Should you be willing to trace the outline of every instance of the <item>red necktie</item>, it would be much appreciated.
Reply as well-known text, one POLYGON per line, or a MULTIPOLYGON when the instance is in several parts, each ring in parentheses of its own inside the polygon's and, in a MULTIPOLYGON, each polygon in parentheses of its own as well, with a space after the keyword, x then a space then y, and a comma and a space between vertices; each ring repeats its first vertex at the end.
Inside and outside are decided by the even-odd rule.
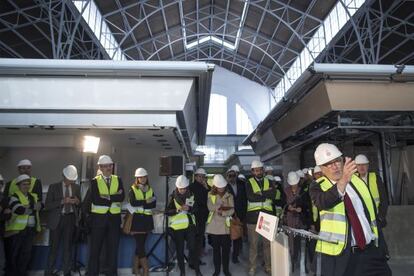
POLYGON ((351 200, 347 193, 344 197, 344 202, 347 213, 347 216, 350 222, 351 226, 357 246, 362 250, 364 249, 366 245, 366 241, 363 229, 357 214, 354 208, 351 200))

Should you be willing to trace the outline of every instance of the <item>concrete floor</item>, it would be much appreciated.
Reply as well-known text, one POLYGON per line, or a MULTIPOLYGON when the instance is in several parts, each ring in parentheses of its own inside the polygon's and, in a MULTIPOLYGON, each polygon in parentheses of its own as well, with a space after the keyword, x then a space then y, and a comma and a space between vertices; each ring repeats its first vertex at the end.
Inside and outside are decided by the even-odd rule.
MULTIPOLYGON (((393 260, 389 262, 391 268, 394 276, 405 276, 414 275, 414 260, 408 259, 402 260, 393 260)), ((244 247, 241 255, 239 259, 240 260, 240 264, 234 264, 230 261, 230 271, 233 276, 237 276, 248 275, 248 260, 247 245, 248 244, 244 243, 244 247)), ((202 272, 204 276, 211 276, 214 271, 212 256, 212 250, 213 249, 209 248, 206 253, 208 253, 201 259, 208 264, 200 267, 202 272)), ((260 257, 259 262, 257 268, 256 276, 266 276, 266 273, 264 272, 264 268, 261 264, 262 262, 260 257)), ((119 275, 122 276, 131 275, 131 269, 119 269, 119 275)), ((179 276, 180 274, 177 266, 168 275, 175 276, 179 276)), ((33 271, 28 275, 34 276, 38 276, 43 275, 43 271, 33 271)), ((166 275, 166 272, 151 272, 150 275, 157 276, 166 275)), ((310 274, 300 273, 297 269, 292 275, 293 276, 312 275, 310 274)), ((195 275, 194 270, 192 270, 187 267, 187 275, 195 275)), ((76 273, 71 275, 77 275, 76 273)), ((81 274, 84 275, 84 272, 81 274)), ((220 275, 224 275, 223 273, 220 275)))

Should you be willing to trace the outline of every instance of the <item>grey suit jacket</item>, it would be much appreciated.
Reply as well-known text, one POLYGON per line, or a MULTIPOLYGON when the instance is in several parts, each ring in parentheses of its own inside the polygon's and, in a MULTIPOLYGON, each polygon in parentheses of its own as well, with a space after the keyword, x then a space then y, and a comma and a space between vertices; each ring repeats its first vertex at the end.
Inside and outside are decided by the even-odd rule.
MULTIPOLYGON (((48 211, 47 228, 52 230, 56 229, 60 221, 62 213, 62 209, 64 205, 62 204, 63 196, 62 182, 58 182, 50 185, 47 194, 45 204, 45 211, 48 211)), ((72 196, 76 196, 79 200, 81 199, 80 192, 80 187, 75 184, 71 184, 72 192, 72 196)), ((78 213, 78 206, 74 206, 75 210, 75 217, 78 213)), ((76 220, 77 222, 77 217, 76 220)))

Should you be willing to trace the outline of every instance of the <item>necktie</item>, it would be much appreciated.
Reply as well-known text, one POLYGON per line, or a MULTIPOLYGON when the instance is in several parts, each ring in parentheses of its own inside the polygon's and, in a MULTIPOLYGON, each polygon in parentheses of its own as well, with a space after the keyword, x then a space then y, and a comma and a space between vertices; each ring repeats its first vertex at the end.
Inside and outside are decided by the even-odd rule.
POLYGON ((106 183, 109 191, 110 187, 110 177, 107 177, 106 179, 106 183))
MULTIPOLYGON (((64 213, 67 213, 65 214, 69 213, 71 208, 70 209, 70 204, 65 204, 64 207, 64 213)), ((65 198, 68 197, 70 197, 69 187, 65 185, 65 198)))
POLYGON ((344 202, 347 213, 347 216, 350 222, 351 226, 357 246, 361 249, 364 249, 366 245, 366 241, 363 229, 357 214, 354 208, 351 200, 347 193, 344 197, 344 202))

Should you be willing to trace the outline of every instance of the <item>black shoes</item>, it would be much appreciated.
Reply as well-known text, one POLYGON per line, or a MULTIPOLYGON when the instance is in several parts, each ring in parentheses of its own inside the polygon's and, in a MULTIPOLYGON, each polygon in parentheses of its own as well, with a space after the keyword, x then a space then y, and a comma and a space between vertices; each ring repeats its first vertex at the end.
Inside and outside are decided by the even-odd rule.
POLYGON ((215 271, 213 274, 213 276, 219 276, 220 274, 220 272, 215 271))
POLYGON ((232 276, 232 274, 228 271, 224 271, 224 275, 227 276, 232 276))
POLYGON ((196 276, 203 276, 200 270, 197 270, 196 272, 196 276))
POLYGON ((238 259, 238 257, 234 257, 233 256, 232 261, 234 264, 240 263, 238 259))

